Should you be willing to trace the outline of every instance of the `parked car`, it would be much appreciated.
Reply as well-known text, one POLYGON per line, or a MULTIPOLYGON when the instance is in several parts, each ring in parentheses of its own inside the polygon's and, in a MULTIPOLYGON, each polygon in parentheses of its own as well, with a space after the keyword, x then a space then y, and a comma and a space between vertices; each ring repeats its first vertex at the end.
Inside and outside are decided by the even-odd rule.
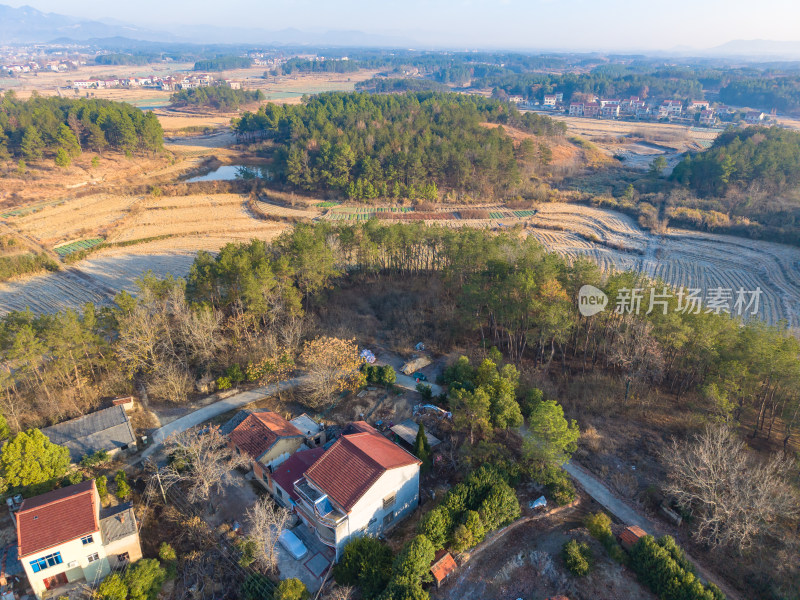
POLYGON ((297 560, 304 558, 308 554, 308 550, 301 540, 290 530, 284 530, 279 537, 280 544, 297 560))

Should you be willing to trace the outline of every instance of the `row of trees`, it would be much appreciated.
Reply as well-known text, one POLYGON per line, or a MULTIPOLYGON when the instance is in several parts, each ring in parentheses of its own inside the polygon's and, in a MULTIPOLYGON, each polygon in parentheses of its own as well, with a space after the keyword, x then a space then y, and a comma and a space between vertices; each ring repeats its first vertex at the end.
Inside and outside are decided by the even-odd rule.
POLYGON ((371 93, 402 93, 412 91, 428 91, 445 92, 449 90, 445 85, 428 79, 416 78, 399 78, 375 77, 356 84, 356 90, 371 93))
POLYGON ((775 127, 770 128, 750 127, 743 130, 732 130, 719 135, 710 149, 694 155, 688 155, 674 168, 671 179, 688 186, 702 196, 723 196, 731 185, 752 186, 775 193, 781 193, 800 185, 800 133, 775 127))
POLYGON ((58 154, 74 159, 83 150, 102 152, 109 149, 126 152, 156 152, 162 149, 163 133, 160 123, 152 112, 144 112, 128 103, 91 99, 70 99, 58 97, 45 98, 35 95, 24 101, 18 99, 11 90, 0 97, 0 160, 6 160, 10 157, 21 158, 30 161, 41 159, 45 153, 58 154))
POLYGON ((732 81, 720 89, 719 97, 722 102, 736 106, 746 106, 757 107, 763 110, 777 109, 781 111, 795 113, 800 111, 800 77, 795 76, 764 76, 747 78, 732 81))
POLYGON ((280 70, 283 75, 290 75, 296 73, 343 73, 356 72, 362 68, 361 64, 357 61, 353 60, 332 58, 328 58, 320 60, 313 60, 296 57, 284 61, 280 66, 280 70))
MULTIPOLYGON (((673 294, 648 313, 646 297, 638 314, 610 309, 588 319, 579 315, 573 298, 585 283, 601 288, 611 299, 646 284, 637 273, 618 273, 604 278, 594 262, 578 260, 570 264, 543 249, 533 239, 473 230, 398 224, 386 227, 371 221, 360 225, 300 225, 271 244, 259 241, 224 247, 216 257, 200 252, 186 283, 145 279, 137 299, 122 293, 115 308, 98 313, 92 306, 81 314, 70 312, 37 317, 29 313, 11 313, 0 324, 0 348, 7 363, 25 365, 13 372, 4 369, 0 404, 15 430, 35 414, 54 420, 86 410, 103 390, 98 382, 125 383, 109 376, 117 367, 135 381, 150 385, 154 396, 172 397, 154 385, 179 370, 183 396, 192 379, 206 372, 223 374, 230 364, 247 365, 280 356, 285 349, 299 353, 303 329, 303 305, 334 284, 344 272, 381 273, 388 277, 437 272, 447 281, 446 291, 458 302, 457 326, 504 350, 513 363, 525 356, 549 370, 554 363, 570 363, 583 371, 601 367, 630 380, 631 397, 654 382, 679 395, 691 390, 701 391, 714 412, 735 418, 754 414, 753 436, 780 434, 787 444, 798 422, 798 402, 793 390, 800 386, 799 342, 784 330, 754 319, 743 326, 738 320, 700 308, 687 310, 673 294), (783 417, 780 433, 774 426, 783 417)), ((497 423, 506 418, 500 399, 493 401, 497 423)), ((484 389, 492 407, 493 391, 484 389)))
POLYGON ((537 115, 521 115, 508 104, 478 97, 427 92, 398 95, 374 95, 359 93, 328 93, 315 96, 296 106, 267 104, 256 113, 247 113, 233 122, 237 135, 243 140, 272 139, 279 145, 275 169, 283 181, 297 188, 310 191, 335 191, 354 199, 385 197, 411 197, 436 200, 440 189, 486 196, 502 196, 519 183, 520 177, 517 161, 523 157, 515 149, 513 141, 501 128, 488 128, 481 125, 487 122, 511 125, 539 135, 563 135, 565 125, 537 115))
POLYGON ((223 111, 237 111, 242 104, 262 101, 265 97, 261 90, 254 90, 234 89, 229 85, 222 83, 218 83, 212 86, 187 89, 176 92, 170 97, 170 103, 174 106, 187 106, 212 108, 223 111))
POLYGON ((214 58, 199 60, 194 63, 193 71, 222 71, 236 69, 242 69, 250 67, 252 63, 251 59, 247 57, 231 55, 222 55, 214 58))

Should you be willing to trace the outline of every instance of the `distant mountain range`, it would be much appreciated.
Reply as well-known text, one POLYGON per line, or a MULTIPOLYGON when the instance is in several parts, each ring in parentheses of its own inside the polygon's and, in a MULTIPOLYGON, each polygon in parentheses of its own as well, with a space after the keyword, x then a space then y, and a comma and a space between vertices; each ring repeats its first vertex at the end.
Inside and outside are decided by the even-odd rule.
POLYGON ((371 34, 358 31, 330 31, 317 33, 307 32, 291 28, 275 31, 253 28, 224 27, 209 25, 190 25, 170 26, 168 31, 158 31, 114 21, 87 20, 54 13, 45 13, 29 6, 16 8, 0 4, 0 43, 20 43, 60 41, 97 41, 109 38, 120 38, 156 42, 220 44, 225 43, 248 44, 305 45, 357 47, 400 47, 414 44, 412 40, 396 37, 371 34))
POLYGON ((52 13, 45 13, 28 6, 16 8, 0 4, 0 43, 41 42, 47 42, 57 38, 66 38, 77 41, 83 41, 93 38, 115 37, 114 36, 153 41, 165 40, 165 34, 127 25, 114 25, 92 20, 88 20, 52 13))
MULTIPOLYGON (((362 47, 392 47, 397 48, 420 47, 419 42, 405 35, 382 35, 357 31, 341 31, 311 32, 290 28, 279 30, 208 25, 171 25, 162 30, 149 29, 114 20, 90 20, 53 13, 45 13, 29 6, 16 7, 0 4, 0 43, 59 42, 92 42, 102 46, 113 39, 117 41, 115 47, 134 47, 140 42, 259 45, 362 47)), ((702 50, 682 47, 650 54, 707 57, 730 57, 742 60, 800 59, 800 41, 734 40, 713 48, 702 50)))
POLYGON ((761 60, 770 58, 783 59, 800 59, 800 41, 745 40, 735 40, 707 50, 703 54, 707 55, 757 59, 761 60))

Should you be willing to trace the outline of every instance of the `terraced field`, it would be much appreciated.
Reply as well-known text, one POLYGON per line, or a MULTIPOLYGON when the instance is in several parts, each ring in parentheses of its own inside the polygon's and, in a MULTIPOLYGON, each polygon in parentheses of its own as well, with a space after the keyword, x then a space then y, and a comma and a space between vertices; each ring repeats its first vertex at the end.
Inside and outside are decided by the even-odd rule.
POLYGON ((701 288, 704 296, 713 288, 732 289, 735 302, 737 289, 749 291, 762 289, 758 316, 773 324, 783 320, 793 327, 800 327, 800 249, 782 245, 729 236, 707 234, 670 228, 665 236, 657 236, 641 230, 633 220, 622 214, 595 208, 565 204, 542 205, 536 216, 528 220, 526 231, 549 249, 570 258, 585 257, 592 259, 606 272, 614 270, 635 270, 664 281, 674 287, 701 288))
POLYGON ((783 320, 793 327, 800 327, 800 249, 741 238, 670 229, 665 236, 651 235, 625 214, 581 205, 561 203, 543 204, 536 209, 514 210, 495 205, 452 207, 438 211, 418 212, 402 207, 320 206, 316 203, 292 208, 265 196, 252 203, 239 194, 198 194, 180 197, 116 197, 98 194, 74 201, 39 207, 37 211, 8 219, 21 232, 53 245, 105 235, 109 246, 73 268, 0 285, 0 314, 25 307, 45 312, 67 307, 80 307, 85 301, 107 303, 119 289, 133 290, 135 279, 151 268, 155 274, 186 275, 197 249, 216 250, 226 243, 246 241, 253 238, 272 239, 296 220, 320 218, 337 222, 362 221, 378 217, 387 222, 418 221, 456 228, 467 227, 499 229, 519 224, 547 248, 571 259, 586 257, 596 262, 604 272, 633 269, 675 287, 700 288, 705 296, 712 288, 755 290, 762 289, 758 316, 773 324, 783 320), (489 218, 462 218, 461 209, 467 216, 482 213, 489 218))
POLYGON ((148 271, 152 271, 155 275, 164 276, 168 274, 185 275, 194 259, 194 253, 183 253, 171 252, 162 254, 140 254, 122 253, 106 255, 81 262, 79 267, 66 269, 58 272, 39 275, 20 280, 0 284, 0 314, 28 308, 37 313, 46 313, 68 308, 79 309, 87 302, 103 305, 109 303, 120 290, 135 291, 135 280, 148 271))

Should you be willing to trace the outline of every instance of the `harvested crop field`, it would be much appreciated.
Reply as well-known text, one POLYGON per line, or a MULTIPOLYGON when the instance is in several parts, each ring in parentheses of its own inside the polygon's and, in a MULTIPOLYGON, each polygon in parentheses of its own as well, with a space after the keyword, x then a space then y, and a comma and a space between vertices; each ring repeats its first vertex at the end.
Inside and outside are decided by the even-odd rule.
POLYGON ((45 247, 76 240, 103 237, 108 246, 74 267, 57 272, 12 281, 0 286, 0 314, 30 306, 36 312, 49 312, 68 307, 77 308, 86 302, 105 303, 120 289, 133 289, 133 281, 149 269, 158 275, 185 276, 198 250, 216 251, 228 242, 245 242, 254 238, 270 240, 291 225, 276 219, 294 214, 299 217, 311 216, 310 211, 294 210, 258 202, 265 207, 262 214, 256 214, 248 204, 248 197, 236 194, 198 194, 177 197, 119 196, 97 194, 41 208, 37 211, 12 219, 9 224, 28 237, 39 241, 45 247), (278 213, 273 221, 264 215, 271 212, 278 213))
POLYGON ((527 221, 526 230, 549 249, 571 258, 586 257, 596 261, 604 271, 632 269, 662 280, 674 287, 701 288, 704 296, 713 288, 732 289, 735 301, 737 289, 762 290, 758 315, 772 325, 784 319, 792 327, 800 326, 800 248, 730 236, 709 234, 669 228, 666 235, 660 236, 644 231, 631 219, 623 214, 596 208, 562 203, 542 204, 537 215, 527 221))
POLYGON ((68 308, 79 309, 88 301, 99 305, 108 304, 117 292, 124 290, 136 292, 135 280, 150 270, 156 275, 163 276, 168 274, 185 275, 194 259, 194 253, 172 253, 160 254, 140 254, 120 253, 94 258, 81 262, 79 266, 52 273, 38 275, 24 279, 0 284, 0 314, 28 308, 37 313, 46 313, 68 308))

